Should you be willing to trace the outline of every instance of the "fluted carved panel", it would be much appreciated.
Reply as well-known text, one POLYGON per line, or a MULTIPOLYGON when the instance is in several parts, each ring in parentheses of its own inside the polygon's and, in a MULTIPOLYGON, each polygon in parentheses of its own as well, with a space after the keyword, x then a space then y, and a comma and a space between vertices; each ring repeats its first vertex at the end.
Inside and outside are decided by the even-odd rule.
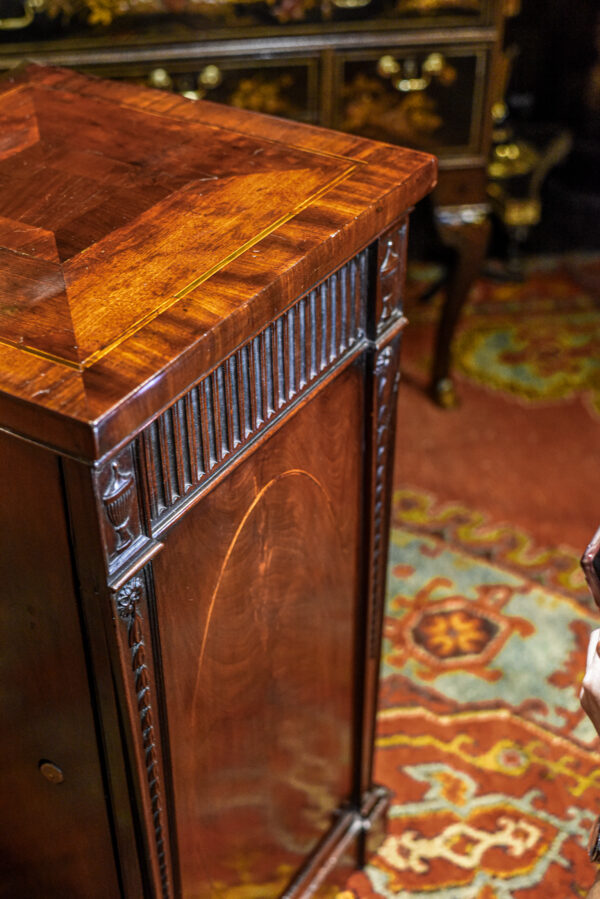
POLYGON ((145 624, 140 605, 145 596, 146 586, 142 576, 132 578, 116 596, 116 607, 119 618, 126 623, 131 677, 136 698, 141 736, 150 814, 154 831, 154 848, 161 886, 161 899, 171 899, 172 893, 170 884, 166 844, 164 801, 159 757, 158 740, 154 721, 155 713, 152 707, 152 680, 149 664, 150 651, 146 646, 145 624))
POLYGON ((368 269, 368 254, 365 250, 300 299, 287 311, 203 378, 142 433, 141 446, 147 473, 151 515, 153 524, 228 461, 347 353, 362 336, 368 269))
POLYGON ((375 359, 374 372, 374 418, 372 490, 373 502, 372 517, 369 644, 368 648, 369 658, 376 658, 381 643, 381 623, 385 590, 389 513, 390 470, 391 466, 390 455, 393 438, 392 432, 400 373, 398 365, 399 357, 399 339, 379 352, 375 359))

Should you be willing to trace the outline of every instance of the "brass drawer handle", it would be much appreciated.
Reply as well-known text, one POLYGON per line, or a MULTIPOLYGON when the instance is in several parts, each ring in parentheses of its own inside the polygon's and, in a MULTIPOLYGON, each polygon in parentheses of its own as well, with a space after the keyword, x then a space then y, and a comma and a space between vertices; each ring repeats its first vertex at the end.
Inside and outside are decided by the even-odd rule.
POLYGON ((437 51, 430 53, 420 66, 420 71, 416 60, 412 57, 399 61, 389 54, 384 55, 378 60, 377 67, 378 74, 382 77, 389 78, 395 89, 402 93, 422 92, 431 84, 432 80, 438 78, 444 82, 448 82, 448 75, 452 81, 455 74, 453 69, 448 64, 443 54, 437 51))
POLYGON ((442 52, 436 51, 430 53, 424 61, 422 67, 423 72, 426 72, 429 76, 434 77, 440 75, 448 64, 442 52))
POLYGON ((24 15, 21 17, 16 17, 0 19, 0 30, 16 30, 25 28, 32 23, 36 13, 43 11, 45 4, 45 0, 25 0, 24 7, 24 15))
POLYGON ((401 70, 401 65, 393 56, 386 54, 379 59, 377 65, 377 72, 383 77, 391 77, 398 74, 401 70))
MULTIPOLYGON (((182 95, 189 99, 196 100, 204 98, 209 90, 213 89, 219 86, 223 79, 222 73, 218 66, 214 64, 207 64, 200 72, 197 78, 197 86, 195 90, 190 89, 186 90, 179 90, 182 95)), ((151 71, 148 77, 148 84, 152 87, 164 90, 177 90, 177 88, 172 77, 166 69, 162 68, 156 68, 151 71)))
POLYGON ((194 100, 202 99, 206 96, 207 92, 219 86, 223 79, 222 73, 218 66, 214 64, 209 64, 202 69, 197 78, 196 89, 182 91, 182 96, 194 100))
POLYGON ((218 66, 214 64, 209 64, 203 68, 198 77, 198 88, 211 89, 219 86, 223 79, 222 73, 218 66))
POLYGON ((420 77, 418 78, 397 78, 392 82, 396 90, 407 93, 410 92, 417 92, 426 90, 432 79, 424 77, 420 77))
POLYGON ((151 71, 148 77, 148 85, 151 87, 164 90, 170 90, 173 86, 172 78, 166 70, 162 68, 156 68, 151 71))

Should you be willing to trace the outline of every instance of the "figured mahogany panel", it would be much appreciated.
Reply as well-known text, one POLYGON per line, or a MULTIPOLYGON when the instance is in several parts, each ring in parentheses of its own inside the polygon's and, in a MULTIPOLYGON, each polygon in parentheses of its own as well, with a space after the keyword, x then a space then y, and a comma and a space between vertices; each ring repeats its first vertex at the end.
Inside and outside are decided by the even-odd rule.
POLYGON ((70 552, 60 486, 58 460, 49 453, 0 433, 0 580, 0 632, 3 636, 0 657, 0 719, 3 728, 0 743, 2 850, 0 861, 0 896, 12 899, 19 897, 43 897, 47 899, 114 899, 120 896, 105 801, 82 638, 70 564, 70 552))
POLYGON ((357 571, 360 517, 363 379, 361 365, 350 367, 292 417, 288 423, 196 505, 167 533, 165 549, 153 561, 157 617, 160 631, 182 893, 186 899, 205 899, 250 882, 262 899, 281 895, 288 881, 333 825, 335 811, 352 793, 353 722, 357 571))

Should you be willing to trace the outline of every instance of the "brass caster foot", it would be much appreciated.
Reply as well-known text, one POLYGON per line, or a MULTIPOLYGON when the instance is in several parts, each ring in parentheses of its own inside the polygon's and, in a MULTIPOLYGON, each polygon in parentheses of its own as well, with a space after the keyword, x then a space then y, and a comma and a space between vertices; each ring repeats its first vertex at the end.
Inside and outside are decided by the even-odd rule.
POLYGON ((459 406, 460 402, 456 393, 453 382, 450 378, 444 378, 432 385, 432 393, 435 403, 443 409, 453 409, 459 406))

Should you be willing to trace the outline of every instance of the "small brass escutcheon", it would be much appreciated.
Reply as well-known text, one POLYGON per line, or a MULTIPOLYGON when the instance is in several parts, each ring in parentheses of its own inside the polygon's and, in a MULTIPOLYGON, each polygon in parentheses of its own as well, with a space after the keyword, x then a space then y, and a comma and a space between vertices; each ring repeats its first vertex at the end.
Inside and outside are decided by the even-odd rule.
POLYGON ((41 773, 48 781, 54 784, 61 784, 64 780, 64 775, 60 767, 50 761, 44 759, 40 761, 38 766, 41 773))

